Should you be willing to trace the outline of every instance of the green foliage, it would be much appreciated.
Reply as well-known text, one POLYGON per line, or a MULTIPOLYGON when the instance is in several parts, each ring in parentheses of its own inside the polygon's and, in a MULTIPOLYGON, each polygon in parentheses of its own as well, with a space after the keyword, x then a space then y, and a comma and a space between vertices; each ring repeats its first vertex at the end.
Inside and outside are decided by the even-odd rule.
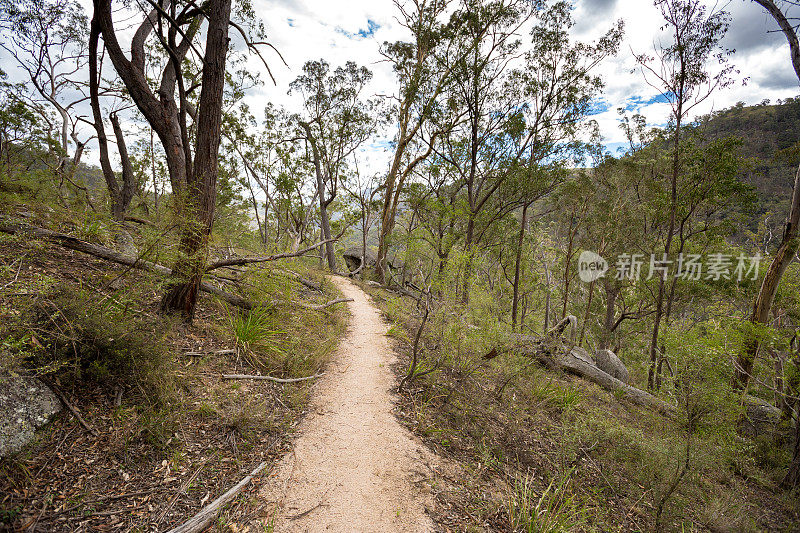
POLYGON ((508 501, 508 512, 510 519, 510 524, 513 530, 528 533, 559 533, 578 530, 585 526, 587 512, 580 504, 572 487, 572 469, 559 476, 554 477, 543 491, 537 494, 533 477, 526 476, 516 480, 508 501))
POLYGON ((280 346, 280 342, 285 333, 278 328, 274 307, 260 305, 249 311, 243 311, 229 308, 227 312, 228 322, 237 346, 247 361, 256 368, 264 369, 274 366, 275 362, 285 355, 280 346))
POLYGON ((114 386, 132 386, 146 392, 148 402, 155 408, 165 404, 173 395, 172 374, 167 371, 170 359, 164 341, 170 322, 137 316, 123 296, 105 297, 96 292, 64 286, 47 296, 34 301, 27 313, 14 328, 21 333, 28 331, 36 338, 37 350, 33 351, 29 364, 47 373, 62 368, 68 377, 77 381, 92 381, 110 388, 114 386))

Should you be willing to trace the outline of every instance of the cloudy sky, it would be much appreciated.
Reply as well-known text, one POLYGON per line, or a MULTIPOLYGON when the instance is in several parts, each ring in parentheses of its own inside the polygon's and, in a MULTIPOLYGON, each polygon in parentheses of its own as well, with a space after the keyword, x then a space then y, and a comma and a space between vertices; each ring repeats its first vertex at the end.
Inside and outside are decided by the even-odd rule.
MULTIPOLYGON (((369 89, 372 94, 391 94, 397 86, 389 66, 380 60, 379 49, 380 43, 408 38, 395 19, 396 9, 392 0, 253 0, 256 12, 266 26, 269 40, 282 54, 289 66, 284 66, 277 56, 267 52, 276 82, 274 86, 264 72, 265 85, 251 91, 247 100, 256 115, 269 102, 294 110, 298 108, 297 99, 287 95, 289 83, 299 74, 306 60, 324 58, 335 67, 350 59, 373 70, 374 77, 369 89)), ((649 0, 574 0, 574 19, 573 38, 589 42, 607 31, 617 19, 623 19, 625 26, 625 37, 617 57, 608 59, 599 69, 607 85, 604 94, 593 106, 606 146, 613 152, 624 143, 617 111, 620 107, 643 114, 651 125, 665 125, 669 115, 669 107, 636 69, 633 54, 652 52, 663 22, 659 11, 649 0)), ((732 61, 741 72, 736 83, 716 93, 695 110, 699 115, 731 106, 740 101, 753 105, 767 99, 772 101, 799 95, 798 82, 790 64, 788 46, 771 18, 751 0, 721 0, 708 6, 723 8, 731 13, 731 25, 723 45, 736 51, 732 61)), ((378 172, 385 168, 387 138, 383 138, 365 148, 365 167, 378 172)), ((5 55, 0 52, 0 63, 13 79, 20 79, 5 55)), ((118 30, 137 22, 117 11, 118 30)), ((264 67, 252 56, 248 68, 264 71, 264 67)), ((85 160, 97 163, 97 151, 90 148, 85 160)), ((80 0, 90 15, 92 0, 80 0)))
MULTIPOLYGON (((380 61, 379 44, 405 37, 395 18, 395 8, 391 0, 351 0, 347 2, 324 0, 255 0, 257 11, 267 26, 270 41, 281 51, 289 66, 274 68, 277 85, 266 85, 250 98, 255 109, 260 107, 259 103, 270 101, 290 106, 296 105, 286 94, 288 84, 297 74, 305 61, 323 57, 335 66, 350 59, 369 67, 375 74, 371 90, 377 94, 390 92, 394 84, 389 67, 380 61)), ((600 70, 606 84, 604 95, 595 105, 596 113, 593 118, 599 122, 607 147, 613 152, 623 141, 617 108, 622 107, 642 113, 651 125, 663 125, 668 119, 669 109, 654 89, 648 86, 640 72, 631 72, 635 67, 633 53, 651 52, 663 22, 659 10, 646 0, 575 0, 573 36, 579 40, 592 40, 607 31, 616 20, 623 19, 625 26, 625 37, 618 56, 607 60, 600 70)), ((731 25, 723 45, 736 51, 732 61, 740 71, 737 83, 717 93, 695 111, 701 114, 731 106, 740 101, 750 104, 796 96, 800 93, 789 59, 788 46, 782 34, 772 31, 777 27, 761 7, 749 0, 732 0, 728 2, 709 3, 709 7, 723 8, 731 13, 731 25)))

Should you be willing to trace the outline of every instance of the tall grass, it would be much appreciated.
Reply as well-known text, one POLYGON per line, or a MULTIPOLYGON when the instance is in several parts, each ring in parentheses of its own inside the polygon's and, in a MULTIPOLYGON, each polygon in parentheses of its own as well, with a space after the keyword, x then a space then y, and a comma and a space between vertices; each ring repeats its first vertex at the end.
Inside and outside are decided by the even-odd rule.
POLYGON ((286 355, 280 346, 281 340, 286 334, 277 325, 274 309, 268 306, 262 305, 254 308, 248 312, 228 309, 228 322, 236 343, 238 353, 251 365, 262 370, 271 370, 286 355))
POLYGON ((572 474, 574 469, 570 469, 559 478, 554 478, 543 492, 539 496, 534 489, 532 479, 529 475, 517 480, 511 489, 508 501, 508 512, 512 529, 516 532, 535 533, 554 533, 581 530, 586 521, 585 511, 576 499, 571 489, 572 474))

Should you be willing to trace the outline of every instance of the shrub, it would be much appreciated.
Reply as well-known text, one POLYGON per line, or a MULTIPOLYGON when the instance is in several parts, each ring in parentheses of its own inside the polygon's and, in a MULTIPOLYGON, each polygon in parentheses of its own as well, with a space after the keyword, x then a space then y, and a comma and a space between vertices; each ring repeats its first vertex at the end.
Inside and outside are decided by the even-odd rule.
POLYGON ((62 368, 64 378, 91 381, 107 387, 127 385, 144 392, 153 409, 162 405, 172 396, 172 383, 167 368, 168 358, 164 340, 170 324, 161 317, 157 318, 131 311, 131 303, 123 297, 110 297, 86 290, 63 287, 46 297, 41 297, 33 302, 27 319, 19 327, 26 328, 38 347, 27 362, 42 373, 50 373, 62 368))

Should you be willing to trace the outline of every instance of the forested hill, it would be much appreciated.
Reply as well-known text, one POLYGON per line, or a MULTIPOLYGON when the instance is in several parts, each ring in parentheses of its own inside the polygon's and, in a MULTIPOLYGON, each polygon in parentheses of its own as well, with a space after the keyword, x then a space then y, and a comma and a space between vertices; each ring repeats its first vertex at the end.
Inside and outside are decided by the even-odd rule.
POLYGON ((743 140, 742 151, 744 156, 752 159, 752 167, 743 170, 743 178, 746 182, 755 186, 758 194, 758 213, 759 217, 770 211, 782 220, 788 210, 788 200, 791 196, 798 157, 797 141, 800 137, 800 96, 771 104, 768 100, 754 106, 746 106, 741 102, 733 107, 713 113, 701 120, 708 136, 714 138, 729 136, 739 137, 743 140))

